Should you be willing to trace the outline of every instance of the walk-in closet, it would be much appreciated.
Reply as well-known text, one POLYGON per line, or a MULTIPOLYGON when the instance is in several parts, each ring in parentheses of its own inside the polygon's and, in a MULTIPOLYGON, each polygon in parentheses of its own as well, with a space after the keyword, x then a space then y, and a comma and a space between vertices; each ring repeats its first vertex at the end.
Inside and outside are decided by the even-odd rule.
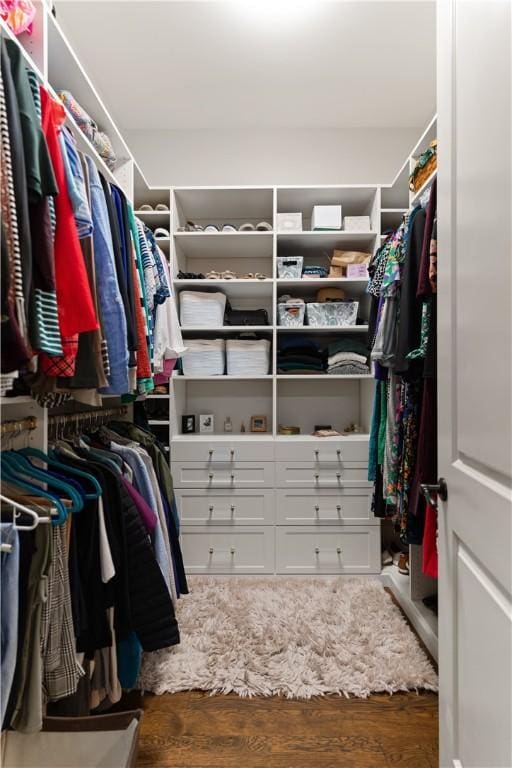
POLYGON ((512 768, 512 121, 512 6, 509 0, 212 0, 4 0, 0 2, 1 318, 0 332, 1 764, 7 768, 372 768, 512 768))

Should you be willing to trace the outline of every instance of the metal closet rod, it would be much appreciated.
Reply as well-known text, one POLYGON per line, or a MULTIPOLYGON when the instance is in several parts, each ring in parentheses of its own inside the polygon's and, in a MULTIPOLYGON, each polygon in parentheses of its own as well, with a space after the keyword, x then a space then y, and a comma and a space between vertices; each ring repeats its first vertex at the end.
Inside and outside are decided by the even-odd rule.
POLYGON ((48 428, 60 426, 64 424, 72 423, 78 426, 82 423, 86 423, 91 420, 97 423, 100 421, 107 421, 114 417, 127 415, 128 411, 127 406, 103 409, 96 409, 88 411, 70 413, 48 416, 48 428))
POLYGON ((3 437, 8 434, 19 433, 29 430, 33 430, 37 428, 37 417, 28 417, 18 420, 12 420, 1 423, 0 428, 0 436, 3 437))

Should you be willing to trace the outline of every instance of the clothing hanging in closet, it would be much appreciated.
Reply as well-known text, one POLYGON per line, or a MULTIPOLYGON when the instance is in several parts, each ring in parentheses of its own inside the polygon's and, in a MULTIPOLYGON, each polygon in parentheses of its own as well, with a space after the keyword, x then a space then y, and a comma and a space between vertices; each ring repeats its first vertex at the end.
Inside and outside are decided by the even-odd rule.
POLYGON ((92 158, 80 152, 66 124, 66 109, 38 81, 35 73, 28 69, 17 43, 1 40, 1 94, 0 129, 2 173, 2 225, 1 229, 2 395, 19 375, 41 404, 55 405, 70 397, 91 405, 101 405, 103 395, 147 394, 157 384, 167 383, 178 356, 184 352, 168 263, 150 229, 134 216, 133 208, 122 191, 103 177, 92 158))
POLYGON ((11 522, 1 522, 2 544, 11 544, 11 552, 2 553, 2 694, 1 705, 2 727, 31 732, 41 728, 43 713, 81 715, 110 706, 120 700, 122 690, 136 686, 142 651, 153 651, 179 643, 179 633, 175 615, 176 599, 188 591, 179 542, 179 524, 169 467, 154 435, 130 423, 116 422, 69 440, 53 440, 48 455, 32 448, 1 452, 3 491, 13 500, 40 510, 52 506, 57 513, 50 525, 39 524, 34 530, 20 530, 11 522))
POLYGON ((420 488, 422 483, 436 483, 437 474, 436 341, 436 274, 437 252, 436 227, 436 183, 435 179, 423 202, 412 210, 398 229, 389 236, 375 255, 369 267, 371 304, 368 343, 375 369, 376 384, 370 436, 369 463, 369 480, 374 482, 373 509, 377 517, 394 517, 403 544, 423 544, 424 559, 423 568, 428 575, 437 576, 436 532, 437 512, 426 503, 420 488))

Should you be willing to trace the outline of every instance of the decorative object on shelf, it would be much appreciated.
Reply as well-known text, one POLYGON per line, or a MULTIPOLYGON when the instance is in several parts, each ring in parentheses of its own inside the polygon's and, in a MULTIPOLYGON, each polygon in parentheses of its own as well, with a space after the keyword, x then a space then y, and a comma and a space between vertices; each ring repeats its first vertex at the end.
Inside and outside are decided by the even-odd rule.
POLYGON ((224 421, 224 432, 227 433, 232 433, 233 431, 233 426, 231 418, 228 415, 224 421))
POLYGON ((302 275, 303 263, 303 256, 297 256, 293 257, 277 257, 277 272, 279 278, 290 279, 300 279, 302 275))
POLYGON ((348 265, 355 264, 361 264, 365 265, 369 264, 371 258, 371 254, 366 252, 352 251, 345 251, 334 249, 331 261, 331 270, 328 276, 335 277, 340 276, 337 274, 331 274, 333 267, 341 268, 341 276, 346 276, 348 265))
POLYGON ((306 305, 306 313, 308 325, 318 327, 326 326, 335 327, 352 326, 356 324, 359 302, 353 300, 323 301, 323 303, 311 302, 306 305))
POLYGON ((313 436, 321 438, 326 437, 332 437, 341 436, 337 430, 330 428, 317 429, 313 432, 313 436))
POLYGON ((347 427, 344 428, 344 434, 364 434, 364 430, 363 427, 354 423, 350 423, 347 427))
POLYGON ((301 431, 299 426, 289 426, 280 424, 278 427, 278 433, 282 435, 289 435, 287 436, 295 435, 299 435, 301 431))
POLYGON ((93 145, 111 170, 115 169, 116 157, 110 139, 105 133, 99 131, 95 122, 77 101, 69 91, 63 90, 58 93, 60 99, 80 129, 93 145))
POLYGON ((315 205, 313 208, 311 222, 311 228, 313 231, 324 230, 341 230, 342 226, 342 205, 315 205))
POLYGON ((348 264, 346 270, 346 277, 354 279, 355 278, 369 279, 367 264, 348 264))
POLYGON ((182 415, 182 434, 191 434, 195 433, 196 429, 195 420, 195 415, 182 415))
POLYGON ((341 301, 346 298, 345 293, 342 289, 335 287, 327 287, 318 289, 316 293, 316 302, 321 303, 331 301, 341 301))
POLYGON ((199 427, 200 433, 210 433, 210 434, 214 432, 214 414, 201 414, 199 417, 199 427))
POLYGON ((430 144, 427 150, 421 154, 410 177, 409 184, 409 189, 413 192, 417 192, 437 168, 437 139, 435 139, 430 144))
POLYGON ((326 425, 315 425, 314 430, 315 432, 325 430, 330 430, 332 429, 332 425, 330 424, 326 425))
POLYGON ((251 416, 250 429, 251 432, 256 433, 267 432, 267 416, 251 416))
POLYGON ((310 265, 303 268, 302 277, 304 279, 311 279, 326 278, 328 275, 328 270, 326 267, 319 265, 310 265))
POLYGON ((240 432, 242 433, 246 433, 246 429, 245 424, 246 423, 242 422, 240 432))
POLYGON ((370 216, 345 216, 344 221, 344 229, 350 232, 365 232, 370 231, 371 227, 370 216))
POLYGON ((298 212, 293 213, 277 213, 277 230, 279 233, 302 232, 302 213, 298 212))

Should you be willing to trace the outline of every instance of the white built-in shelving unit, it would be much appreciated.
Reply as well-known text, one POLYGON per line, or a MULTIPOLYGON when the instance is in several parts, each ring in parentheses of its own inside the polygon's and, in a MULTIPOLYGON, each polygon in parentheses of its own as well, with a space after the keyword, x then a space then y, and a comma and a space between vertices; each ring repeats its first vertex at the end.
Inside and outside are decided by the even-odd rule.
MULTIPOLYGON (((169 447, 182 526, 182 543, 186 565, 190 573, 267 573, 308 574, 380 573, 380 523, 370 512, 371 485, 367 482, 368 437, 374 386, 370 376, 286 375, 276 373, 276 353, 280 340, 297 332, 327 343, 338 335, 365 338, 369 307, 365 280, 332 279, 286 280, 277 278, 276 257, 302 254, 305 264, 328 264, 333 248, 374 252, 382 242, 384 230, 398 225, 405 212, 421 198, 435 174, 413 195, 407 188, 412 165, 436 134, 435 120, 430 124, 391 184, 293 186, 158 188, 150 187, 97 89, 80 62, 67 35, 43 0, 35 0, 37 12, 32 36, 24 34, 16 38, 0 20, 0 34, 18 42, 26 60, 51 94, 68 89, 111 140, 118 160, 110 170, 67 111, 66 119, 80 149, 90 155, 105 178, 123 190, 139 218, 153 230, 162 226, 171 236, 159 239, 159 245, 169 259, 172 273, 234 270, 239 275, 263 273, 266 279, 207 280, 174 280, 174 290, 214 287, 225 292, 234 308, 266 308, 271 324, 258 328, 184 328, 184 337, 232 337, 249 330, 272 341, 272 355, 268 374, 255 377, 172 377, 169 394, 148 396, 151 427, 169 447), (276 324, 277 297, 285 293, 312 298, 319 287, 337 286, 359 301, 359 325, 352 328, 285 328, 276 324), (371 228, 366 232, 311 232, 312 206, 341 202, 344 216, 369 215, 371 228), (202 225, 271 222, 272 232, 227 233, 181 232, 188 219, 202 225), (181 435, 181 414, 215 414, 215 434, 181 435), (304 232, 282 234, 276 231, 276 213, 301 211, 304 232), (363 433, 322 440, 311 435, 316 424, 329 424, 341 431, 350 423, 360 424, 363 433), (250 433, 250 415, 266 415, 268 433, 250 433), (279 435, 278 424, 299 425, 300 436, 279 435), (163 203, 169 211, 140 211, 142 205, 163 203), (231 416, 234 433, 223 433, 224 417, 231 416)), ((382 574, 434 656, 436 651, 435 621, 420 600, 431 586, 422 581, 417 550, 411 553, 411 578, 400 577, 393 568, 382 574)), ((39 427, 26 439, 43 450, 47 444, 47 411, 29 398, 1 398, 2 419, 37 415, 39 427)))

